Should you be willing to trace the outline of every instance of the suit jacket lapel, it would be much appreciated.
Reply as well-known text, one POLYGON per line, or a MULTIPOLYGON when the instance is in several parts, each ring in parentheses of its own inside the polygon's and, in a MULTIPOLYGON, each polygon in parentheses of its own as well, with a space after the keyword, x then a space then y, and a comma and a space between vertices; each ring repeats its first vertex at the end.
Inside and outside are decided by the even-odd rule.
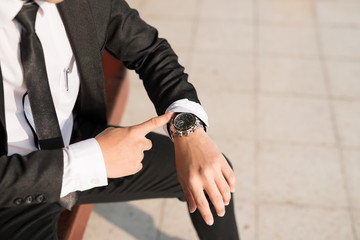
MULTIPOLYGON (((64 24, 76 60, 79 71, 81 84, 77 105, 81 114, 87 115, 98 122, 106 122, 105 83, 102 65, 102 58, 100 48, 97 41, 97 37, 91 14, 90 8, 86 0, 67 0, 57 5, 64 24)), ((0 155, 7 155, 7 140, 4 101, 3 79, 0 65, 0 155)))
POLYGON ((3 86, 3 79, 1 69, 1 65, 0 68, 0 155, 7 155, 7 137, 6 130, 5 111, 4 105, 5 103, 3 86))
POLYGON ((105 85, 104 75, 102 65, 102 59, 101 50, 97 40, 97 36, 91 13, 91 10, 87 0, 67 0, 57 5, 58 9, 63 21, 77 64, 79 71, 81 84, 80 87, 80 94, 78 100, 77 107, 79 107, 82 114, 90 115, 95 119, 102 122, 106 122, 105 85))

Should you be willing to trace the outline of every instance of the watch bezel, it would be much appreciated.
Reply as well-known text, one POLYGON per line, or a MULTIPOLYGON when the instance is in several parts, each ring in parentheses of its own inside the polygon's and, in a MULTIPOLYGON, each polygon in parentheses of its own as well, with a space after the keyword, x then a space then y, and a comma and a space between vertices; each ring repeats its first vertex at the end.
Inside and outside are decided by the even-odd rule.
POLYGON ((173 118, 172 123, 175 129, 179 131, 184 132, 189 130, 193 128, 196 124, 196 120, 197 120, 196 116, 190 113, 179 113, 173 118), (185 115, 188 117, 189 116, 191 116, 191 121, 186 128, 181 128, 177 122, 177 121, 181 121, 181 119, 179 119, 185 115))

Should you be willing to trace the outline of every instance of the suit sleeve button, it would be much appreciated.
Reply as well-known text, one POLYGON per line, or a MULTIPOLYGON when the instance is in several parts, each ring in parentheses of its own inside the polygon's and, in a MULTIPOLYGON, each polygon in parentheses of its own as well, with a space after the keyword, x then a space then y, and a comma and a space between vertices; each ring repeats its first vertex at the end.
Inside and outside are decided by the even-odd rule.
POLYGON ((18 198, 14 200, 14 204, 17 205, 21 205, 22 204, 24 200, 22 198, 18 198))
POLYGON ((36 200, 39 204, 40 203, 44 202, 45 198, 43 194, 39 194, 41 195, 36 196, 36 200))
POLYGON ((25 199, 25 203, 28 204, 32 203, 33 199, 32 196, 27 196, 25 199))

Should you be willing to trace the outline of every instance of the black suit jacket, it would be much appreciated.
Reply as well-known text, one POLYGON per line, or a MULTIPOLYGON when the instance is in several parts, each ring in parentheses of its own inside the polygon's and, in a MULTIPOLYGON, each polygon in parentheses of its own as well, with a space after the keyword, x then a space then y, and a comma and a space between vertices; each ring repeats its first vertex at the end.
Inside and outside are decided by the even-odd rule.
MULTIPOLYGON (((156 30, 141 20, 136 10, 131 9, 124 0, 66 0, 57 6, 61 16, 77 62, 80 78, 80 90, 74 110, 74 127, 71 141, 76 142, 92 137, 106 126, 105 80, 102 65, 102 57, 104 48, 121 61, 130 69, 135 69, 142 79, 147 92, 155 107, 158 114, 162 114, 171 103, 179 99, 186 98, 199 103, 195 90, 191 84, 187 82, 187 76, 177 61, 177 57, 165 39, 158 38, 158 34, 156 30)), ((59 201, 63 172, 63 158, 62 149, 36 151, 24 156, 16 155, 7 156, 7 139, 4 109, 4 99, 2 79, 0 71, 0 192, 0 207, 9 207, 44 202, 55 202, 59 201), (33 197, 32 203, 21 201, 29 196, 33 197)))

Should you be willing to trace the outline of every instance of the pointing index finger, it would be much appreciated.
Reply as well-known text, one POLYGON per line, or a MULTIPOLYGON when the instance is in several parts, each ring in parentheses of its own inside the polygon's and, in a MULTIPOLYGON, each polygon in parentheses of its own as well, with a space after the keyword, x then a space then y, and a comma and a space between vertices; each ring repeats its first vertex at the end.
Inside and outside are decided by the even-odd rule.
POLYGON ((161 127, 169 122, 174 113, 173 112, 169 112, 160 116, 152 118, 136 126, 136 128, 146 134, 161 127))

